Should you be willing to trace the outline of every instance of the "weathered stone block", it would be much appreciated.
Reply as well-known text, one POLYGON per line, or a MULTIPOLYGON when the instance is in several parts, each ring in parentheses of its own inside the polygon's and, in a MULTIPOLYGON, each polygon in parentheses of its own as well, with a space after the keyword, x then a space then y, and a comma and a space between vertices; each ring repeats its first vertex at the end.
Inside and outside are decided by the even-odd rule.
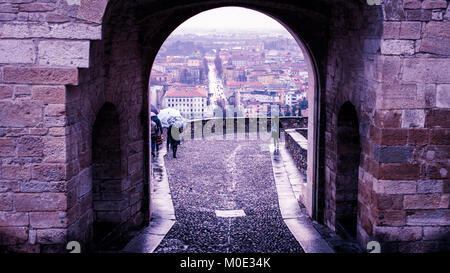
POLYGON ((388 180, 416 180, 419 178, 420 170, 420 164, 398 163, 381 163, 379 169, 379 179, 388 180))
POLYGON ((26 22, 17 22, 13 23, 0 24, 0 38, 44 38, 67 39, 74 39, 97 40, 101 39, 101 26, 81 23, 75 23, 71 22, 58 24, 49 24, 41 22, 36 23, 26 22))
POLYGON ((411 129, 409 130, 408 131, 408 144, 411 145, 420 145, 427 144, 429 141, 429 130, 427 129, 411 129))
POLYGON ((65 138, 63 137, 45 137, 43 143, 44 141, 44 160, 45 162, 54 163, 62 163, 66 162, 66 147, 65 138))
POLYGON ((50 23, 65 23, 70 21, 70 18, 67 16, 55 13, 47 13, 45 18, 45 22, 46 21, 50 23))
POLYGON ((17 98, 27 97, 31 95, 31 88, 29 86, 21 85, 16 85, 14 89, 14 97, 17 98))
POLYGON ((434 162, 436 163, 430 163, 426 165, 426 168, 425 173, 429 179, 445 179, 450 178, 449 173, 450 169, 448 163, 438 162, 434 162))
POLYGON ((66 195, 63 193, 18 193, 14 195, 14 206, 17 211, 48 211, 65 210, 67 204, 66 195))
POLYGON ((29 213, 30 217, 30 223, 31 227, 36 228, 65 228, 67 225, 67 218, 65 213, 61 212, 31 212, 29 213))
POLYGON ((11 21, 16 19, 16 14, 12 13, 0 13, 0 21, 11 21))
POLYGON ((406 40, 382 40, 381 45, 381 53, 387 55, 413 55, 415 46, 414 41, 406 40))
POLYGON ((429 161, 438 162, 444 162, 448 160, 448 156, 450 153, 450 146, 446 145, 438 145, 440 146, 428 145, 423 152, 422 156, 425 156, 425 159, 429 161))
POLYGON ((39 42, 38 49, 38 58, 39 64, 43 65, 56 66, 61 66, 76 67, 85 68, 89 67, 89 41, 64 41, 55 40, 51 41, 43 41, 39 42))
POLYGON ((66 102, 66 90, 64 86, 35 86, 32 90, 32 95, 35 100, 39 100, 43 101, 44 104, 62 104, 66 102))
POLYGON ((39 137, 21 137, 23 138, 19 138, 17 142, 18 146, 18 155, 21 156, 42 156, 43 154, 43 143, 41 138, 39 137))
POLYGON ((0 156, 13 156, 17 153, 15 151, 16 149, 16 140, 11 138, 0 138, 0 156))
POLYGON ((433 83, 450 83, 450 59, 434 58, 409 58, 404 60, 403 65, 403 80, 410 82, 433 83))
POLYGON ((28 226, 29 222, 28 214, 24 212, 10 212, 0 211, 0 227, 4 227, 9 226, 9 227, 16 226, 28 226))
POLYGON ((57 181, 64 180, 66 177, 66 170, 65 165, 61 164, 37 164, 39 165, 34 165, 32 169, 32 175, 33 179, 34 179, 42 181, 57 181))
POLYGON ((450 114, 450 109, 435 109, 427 111, 426 116, 425 123, 425 127, 429 128, 436 127, 450 128, 450 119, 448 118, 450 114))
POLYGON ((108 2, 108 0, 101 0, 93 1, 81 0, 80 7, 78 8, 78 12, 77 17, 81 19, 87 20, 93 22, 100 23, 102 22, 102 18, 108 2))
POLYGON ((436 97, 436 107, 441 108, 450 108, 450 84, 439 84, 438 86, 437 84, 436 97))
POLYGON ((419 9, 421 8, 421 4, 422 4, 420 0, 403 0, 403 5, 404 9, 419 9))
POLYGON ((426 180, 422 181, 418 181, 417 188, 417 192, 420 193, 448 193, 448 181, 447 184, 447 191, 446 188, 446 182, 442 180, 426 180))
POLYGON ((381 80, 386 83, 394 83, 398 81, 398 76, 399 76, 402 63, 402 61, 401 57, 397 56, 386 56, 384 55, 379 57, 377 64, 377 79, 381 80))
POLYGON ((26 242, 28 238, 27 228, 25 227, 0 227, 0 244, 3 245, 11 245, 20 244, 26 242))
POLYGON ((441 209, 439 210, 425 210, 409 211, 406 220, 407 225, 420 226, 450 226, 450 210, 441 209))
POLYGON ((434 10, 432 11, 432 15, 431 19, 436 21, 440 21, 443 20, 443 12, 440 10, 434 10))
POLYGON ((423 110, 413 110, 407 109, 409 110, 403 110, 402 119, 402 128, 422 128, 424 127, 425 119, 425 111, 423 110))
POLYGON ((432 129, 430 132, 430 144, 441 145, 450 145, 450 129, 432 129))
POLYGON ((6 101, 0 101, 0 117, 2 117, 0 120, 0 126, 7 127, 22 127, 35 126, 42 122, 42 106, 35 102, 31 101, 20 101, 16 102, 6 101))
POLYGON ((423 232, 423 238, 424 240, 445 241, 449 241, 450 239, 450 227, 424 227, 423 232))
POLYGON ((386 20, 403 20, 405 17, 405 13, 403 8, 403 4, 401 0, 393 0, 386 2, 383 6, 386 20))
POLYGON ((0 63, 8 63, 12 64, 16 63, 19 64, 34 63, 35 59, 35 48, 34 44, 32 40, 0 40, 0 63))
POLYGON ((425 125, 427 128, 438 127, 450 128, 450 122, 448 118, 449 114, 450 114, 450 110, 444 109, 435 109, 433 110, 428 110, 426 114, 425 125))
POLYGON ((419 39, 421 36, 421 22, 402 22, 401 25, 399 36, 400 39, 419 39))
POLYGON ((23 179, 25 180, 31 178, 30 166, 28 165, 19 165, 13 164, 9 165, 3 164, 1 167, 2 172, 1 173, 3 179, 23 179))
POLYGON ((435 9, 446 8, 447 6, 447 1, 445 0, 424 0, 422 3, 422 8, 425 9, 435 9))
POLYGON ((385 194, 376 194, 374 198, 375 203, 373 204, 375 205, 377 209, 384 210, 398 210, 403 208, 403 195, 385 194))
POLYGON ((19 11, 22 12, 40 12, 51 11, 55 9, 55 4, 53 3, 40 3, 36 2, 38 3, 33 3, 21 4, 19 7, 19 11))
POLYGON ((374 152, 374 159, 381 163, 402 163, 409 162, 413 159, 413 155, 414 147, 410 146, 376 146, 374 152))
POLYGON ((386 21, 388 22, 384 22, 383 29, 383 38, 386 39, 397 39, 399 38, 401 22, 390 21, 386 21))
POLYGON ((375 125, 382 128, 400 128, 402 112, 397 110, 377 110, 376 109, 374 118, 375 120, 375 125))
POLYGON ((67 230, 65 229, 44 229, 42 230, 37 230, 37 243, 44 244, 58 244, 65 243, 66 241, 67 230))
POLYGON ((391 84, 384 82, 381 87, 381 96, 377 96, 377 109, 400 109, 419 108, 423 108, 425 105, 425 95, 423 89, 418 89, 416 84, 405 84, 393 83, 391 84))
POLYGON ((407 141, 408 130, 404 129, 381 129, 380 139, 379 143, 380 145, 393 146, 397 146, 404 145, 408 142, 407 141))
MULTIPOLYGON (((0 180, 0 192, 15 192, 19 191, 19 188, 18 181, 14 181, 0 180)), ((0 169, 1 171, 1 167, 0 165, 0 169)))
POLYGON ((403 253, 428 253, 436 251, 440 250, 439 249, 439 242, 429 241, 414 241, 410 242, 398 242, 398 252, 403 253))
POLYGON ((406 220, 406 212, 402 210, 379 210, 377 214, 378 216, 375 221, 376 225, 381 226, 405 226, 406 220))
POLYGON ((54 117, 64 116, 66 113, 65 105, 63 104, 50 104, 46 106, 44 112, 45 116, 49 116, 54 117))
POLYGON ((12 91, 12 87, 7 85, 0 85, 0 100, 4 99, 8 99, 12 97, 13 92, 12 91))
POLYGON ((445 208, 449 208, 449 194, 432 193, 434 194, 423 194, 409 195, 405 195, 404 198, 403 205, 405 209, 432 209, 445 208))
POLYGON ((0 210, 5 211, 9 211, 13 209, 13 202, 12 193, 0 193, 0 210))
POLYGON ((417 9, 415 10, 407 10, 406 13, 406 17, 408 21, 430 21, 431 19, 432 11, 430 10, 417 9))
POLYGON ((0 12, 5 13, 16 13, 18 12, 18 8, 17 5, 14 5, 10 3, 5 3, 5 1, 2 1, 0 4, 0 12))
POLYGON ((40 68, 32 67, 34 68, 26 67, 5 67, 3 73, 3 78, 5 82, 10 83, 17 83, 40 84, 63 84, 76 85, 78 82, 78 70, 74 68, 40 68))
POLYGON ((379 181, 373 183, 373 189, 376 193, 385 194, 415 194, 417 186, 415 181, 409 181, 389 180, 377 180, 379 181))
POLYGON ((422 239, 422 227, 381 227, 375 226, 374 231, 375 237, 380 241, 414 241, 422 239))
POLYGON ((424 36, 421 43, 420 49, 422 52, 426 52, 431 53, 443 55, 450 55, 450 22, 430 22, 425 26, 424 36))

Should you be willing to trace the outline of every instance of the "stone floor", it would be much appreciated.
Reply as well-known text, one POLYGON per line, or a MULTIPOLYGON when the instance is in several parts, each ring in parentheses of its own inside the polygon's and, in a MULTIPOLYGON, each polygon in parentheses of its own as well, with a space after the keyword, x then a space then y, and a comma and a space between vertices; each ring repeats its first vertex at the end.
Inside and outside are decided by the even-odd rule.
POLYGON ((240 253, 244 252, 269 253, 338 252, 362 252, 353 242, 342 239, 331 230, 311 220, 298 200, 298 175, 293 175, 297 171, 283 147, 284 143, 280 143, 282 152, 274 152, 274 148, 270 141, 254 140, 191 140, 183 143, 178 150, 177 159, 163 150, 153 162, 153 178, 152 200, 154 209, 150 226, 134 233, 134 237, 122 251, 127 252, 184 253, 240 253))
POLYGON ((271 162, 270 152, 267 146, 260 141, 232 141, 207 140, 203 141, 188 141, 179 147, 177 158, 167 155, 165 161, 177 221, 158 247, 154 252, 161 253, 173 252, 196 253, 212 253, 216 252, 225 253, 248 252, 275 253, 298 253, 303 251, 300 245, 293 236, 284 222, 280 211, 271 162), (216 217, 216 210, 243 210, 246 214, 242 217, 216 217))

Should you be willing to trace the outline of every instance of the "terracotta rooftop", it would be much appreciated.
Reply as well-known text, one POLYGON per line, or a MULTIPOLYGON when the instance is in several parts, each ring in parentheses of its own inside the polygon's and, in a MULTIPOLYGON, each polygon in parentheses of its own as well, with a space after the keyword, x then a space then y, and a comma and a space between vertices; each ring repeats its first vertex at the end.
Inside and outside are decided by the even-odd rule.
POLYGON ((206 89, 198 87, 187 87, 183 86, 185 87, 173 87, 168 90, 165 95, 165 97, 206 97, 208 93, 206 89))

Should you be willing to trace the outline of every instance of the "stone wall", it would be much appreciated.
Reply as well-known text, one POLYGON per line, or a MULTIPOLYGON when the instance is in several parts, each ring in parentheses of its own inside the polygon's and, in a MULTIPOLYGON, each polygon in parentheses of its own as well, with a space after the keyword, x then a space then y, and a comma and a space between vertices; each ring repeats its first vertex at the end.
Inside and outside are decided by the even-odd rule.
POLYGON ((306 177, 307 173, 307 139, 295 129, 286 129, 284 134, 285 138, 285 145, 287 149, 292 157, 296 165, 298 170, 306 177))
MULTIPOLYGON (((200 139, 211 133, 215 133, 220 134, 220 129, 223 135, 229 135, 225 138, 245 137, 245 138, 262 136, 262 133, 270 133, 273 119, 270 116, 266 118, 259 117, 259 118, 238 117, 232 118, 211 118, 189 121, 182 136, 183 138, 200 139), (238 136, 235 136, 236 132, 238 136)), ((282 131, 291 128, 306 127, 308 123, 308 117, 279 117, 276 122, 279 122, 280 130, 282 131)))
POLYGON ((0 227, 0 244, 9 251, 20 252, 64 252, 66 241, 73 240, 81 241, 83 250, 88 248, 92 240, 94 219, 92 189, 92 129, 98 112, 105 102, 112 102, 118 109, 120 122, 122 191, 125 203, 121 221, 128 226, 142 223, 146 210, 143 193, 146 178, 144 158, 145 141, 144 136, 145 120, 142 120, 142 110, 146 109, 145 96, 147 79, 142 80, 140 52, 136 34, 127 27, 108 26, 101 27, 103 11, 88 16, 93 10, 79 10, 65 1, 3 1, 0 5, 0 118, 0 180, 1 184, 0 227), (103 38, 103 41, 90 41, 103 38))
POLYGON ((389 1, 385 6, 385 15, 384 30, 376 78, 381 84, 377 92, 376 108, 373 114, 373 123, 370 127, 370 145, 367 149, 371 160, 365 160, 365 172, 361 175, 363 180, 372 185, 373 213, 378 216, 373 219, 373 237, 386 242, 385 251, 416 252, 424 252, 434 250, 449 250, 450 246, 449 171, 449 150, 450 78, 450 26, 449 1, 441 0, 405 0, 403 1, 389 1))
MULTIPOLYGON (((423 252, 449 249, 449 219, 448 155, 448 137, 449 125, 445 118, 449 113, 448 83, 450 70, 448 43, 450 37, 448 11, 448 1, 399 1, 384 1, 382 29, 376 29, 374 23, 378 17, 365 16, 352 25, 365 27, 341 28, 350 22, 346 16, 335 23, 330 32, 333 38, 329 48, 343 53, 337 55, 329 54, 327 73, 325 151, 325 198, 325 223, 333 229, 336 216, 336 167, 337 161, 336 126, 338 109, 346 100, 356 106, 360 123, 361 161, 359 170, 358 217, 358 238, 363 246, 370 240, 379 240, 382 244, 382 252, 423 252), (343 67, 354 67, 355 73, 345 74, 343 67), (345 44, 352 37, 361 43, 345 44)), ((338 7, 335 12, 342 14, 338 7)))

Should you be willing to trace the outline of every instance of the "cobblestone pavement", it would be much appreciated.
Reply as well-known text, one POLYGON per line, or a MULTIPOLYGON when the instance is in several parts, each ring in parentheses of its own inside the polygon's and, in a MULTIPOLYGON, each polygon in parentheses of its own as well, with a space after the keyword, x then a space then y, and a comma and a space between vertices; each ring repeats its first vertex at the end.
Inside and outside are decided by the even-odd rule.
POLYGON ((279 208, 268 145, 260 140, 223 141, 219 140, 185 141, 178 149, 177 158, 172 158, 171 152, 164 157, 177 221, 154 252, 159 253, 212 253, 216 252, 225 253, 259 252, 270 253, 302 253, 302 249, 283 221, 279 208), (247 216, 242 217, 224 218, 216 217, 215 210, 243 210, 247 216))

